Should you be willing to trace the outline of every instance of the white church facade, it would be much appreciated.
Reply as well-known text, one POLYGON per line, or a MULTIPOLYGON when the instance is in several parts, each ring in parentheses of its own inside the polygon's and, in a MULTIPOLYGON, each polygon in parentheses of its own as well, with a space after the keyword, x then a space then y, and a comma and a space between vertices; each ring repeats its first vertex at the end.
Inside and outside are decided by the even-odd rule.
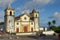
POLYGON ((36 10, 32 10, 29 14, 29 15, 26 13, 24 13, 16 17, 15 18, 14 9, 12 9, 9 5, 5 10, 5 22, 6 32, 11 33, 19 33, 24 32, 22 33, 33 32, 38 32, 39 30, 39 14, 36 10))

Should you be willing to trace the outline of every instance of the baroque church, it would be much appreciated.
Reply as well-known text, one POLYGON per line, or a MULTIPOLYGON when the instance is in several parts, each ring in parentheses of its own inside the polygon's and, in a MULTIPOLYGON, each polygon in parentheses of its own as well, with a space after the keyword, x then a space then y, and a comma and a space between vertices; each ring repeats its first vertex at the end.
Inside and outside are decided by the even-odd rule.
POLYGON ((29 15, 26 13, 24 13, 16 17, 15 17, 14 13, 14 9, 12 8, 10 7, 12 6, 8 6, 5 10, 5 22, 6 32, 11 33, 17 33, 24 32, 22 33, 31 32, 38 32, 39 30, 39 26, 40 28, 39 23, 39 12, 35 11, 37 10, 32 10, 29 14, 29 15))

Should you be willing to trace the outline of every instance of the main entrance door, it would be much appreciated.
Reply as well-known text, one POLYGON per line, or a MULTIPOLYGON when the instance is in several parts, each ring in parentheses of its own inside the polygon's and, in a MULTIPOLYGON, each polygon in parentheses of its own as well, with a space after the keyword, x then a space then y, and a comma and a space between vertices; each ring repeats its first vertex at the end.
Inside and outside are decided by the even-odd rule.
POLYGON ((19 28, 16 28, 16 32, 19 32, 19 28))
POLYGON ((31 28, 31 32, 33 32, 33 28, 31 28))
POLYGON ((25 32, 29 31, 27 30, 27 26, 24 26, 24 32, 25 32))

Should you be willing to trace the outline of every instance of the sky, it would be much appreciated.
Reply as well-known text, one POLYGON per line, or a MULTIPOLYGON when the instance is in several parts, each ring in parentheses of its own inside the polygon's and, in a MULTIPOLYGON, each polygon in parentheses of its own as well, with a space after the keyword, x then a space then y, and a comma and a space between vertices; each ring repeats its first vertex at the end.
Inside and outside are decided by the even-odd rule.
POLYGON ((48 22, 54 20, 56 20, 56 26, 59 26, 60 24, 60 0, 0 0, 0 22, 4 21, 4 15, 5 15, 4 11, 10 3, 11 7, 15 10, 15 16, 21 15, 21 14, 25 12, 29 14, 33 9, 34 9, 39 12, 39 15, 40 19, 39 17, 40 21, 40 27, 48 27, 48 22))

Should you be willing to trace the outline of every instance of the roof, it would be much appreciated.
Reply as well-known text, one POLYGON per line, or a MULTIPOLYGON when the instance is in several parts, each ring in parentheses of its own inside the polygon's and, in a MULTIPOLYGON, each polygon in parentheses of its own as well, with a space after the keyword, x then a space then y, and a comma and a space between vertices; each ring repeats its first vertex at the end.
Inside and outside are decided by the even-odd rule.
POLYGON ((38 12, 34 9, 33 9, 30 14, 33 13, 40 13, 38 12))
POLYGON ((5 11, 8 10, 15 10, 11 7, 10 3, 5 10, 5 11))
POLYGON ((31 16, 26 13, 23 14, 16 17, 15 18, 15 19, 19 18, 24 15, 27 15, 29 17, 31 16))
POLYGON ((26 15, 29 17, 30 17, 30 20, 33 21, 34 21, 34 18, 33 17, 31 18, 30 15, 29 15, 26 13, 23 14, 16 17, 15 16, 15 20, 19 20, 21 16, 26 15))

